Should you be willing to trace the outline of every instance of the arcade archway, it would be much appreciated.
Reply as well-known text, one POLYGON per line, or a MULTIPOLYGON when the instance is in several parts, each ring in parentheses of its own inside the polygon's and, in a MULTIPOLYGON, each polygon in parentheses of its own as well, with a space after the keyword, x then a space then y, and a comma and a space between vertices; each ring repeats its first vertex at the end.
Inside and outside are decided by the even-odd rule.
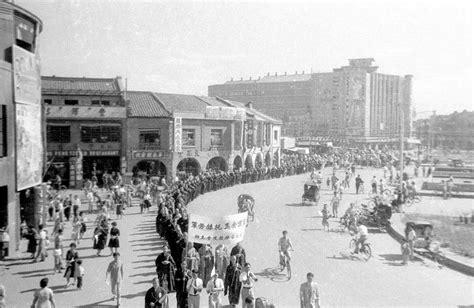
POLYGON ((133 167, 132 171, 134 175, 135 176, 139 175, 141 172, 141 174, 145 174, 151 176, 166 176, 167 174, 167 169, 164 163, 159 160, 143 160, 139 162, 133 167))
POLYGON ((263 162, 262 155, 263 154, 259 153, 256 158, 255 165, 256 168, 260 168, 263 167, 263 162))
POLYGON ((183 158, 178 164, 177 169, 177 173, 186 173, 186 174, 190 173, 193 175, 198 175, 200 172, 201 168, 199 163, 196 159, 192 158, 183 158))
POLYGON ((233 166, 233 170, 240 170, 240 169, 242 166, 242 159, 239 155, 234 158, 233 166))
POLYGON ((267 152, 265 156, 265 164, 268 168, 269 166, 270 168, 272 161, 271 157, 270 152, 267 152))
POLYGON ((211 169, 217 171, 227 171, 227 163, 225 159, 219 156, 215 157, 214 157, 208 161, 206 168, 207 169, 211 169))
POLYGON ((246 169, 250 169, 253 168, 253 164, 251 155, 247 155, 245 161, 245 167, 246 169))
POLYGON ((276 151, 273 156, 273 166, 278 167, 280 166, 279 161, 280 157, 279 159, 279 153, 280 152, 276 151))

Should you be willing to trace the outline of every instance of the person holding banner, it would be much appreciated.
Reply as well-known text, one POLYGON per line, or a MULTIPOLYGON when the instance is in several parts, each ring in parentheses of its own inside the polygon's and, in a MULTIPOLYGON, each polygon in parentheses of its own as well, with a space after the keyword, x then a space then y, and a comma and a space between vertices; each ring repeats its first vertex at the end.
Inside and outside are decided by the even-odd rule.
POLYGON ((254 282, 257 282, 258 280, 254 274, 250 271, 251 265, 247 262, 244 266, 244 271, 240 273, 239 280, 242 284, 242 308, 249 307, 255 308, 253 299, 255 298, 253 292, 254 282), (252 299, 251 304, 247 302, 249 301, 248 298, 252 299))
POLYGON ((211 280, 207 283, 206 290, 209 295, 209 308, 218 308, 222 307, 222 300, 221 296, 223 291, 224 291, 224 284, 222 280, 223 279, 218 278, 218 274, 214 273, 211 280))
POLYGON ((233 307, 239 303, 239 300, 241 288, 241 283, 239 279, 241 272, 241 267, 237 260, 235 255, 230 258, 230 263, 226 270, 225 276, 224 289, 224 295, 229 294, 228 299, 229 297, 229 304, 233 307))

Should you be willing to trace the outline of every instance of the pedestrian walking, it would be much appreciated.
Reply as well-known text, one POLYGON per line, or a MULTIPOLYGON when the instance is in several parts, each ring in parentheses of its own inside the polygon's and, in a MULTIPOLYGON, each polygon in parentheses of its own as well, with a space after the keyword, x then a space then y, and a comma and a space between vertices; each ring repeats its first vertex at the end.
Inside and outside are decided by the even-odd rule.
POLYGON ((225 280, 224 285, 224 295, 228 294, 229 304, 232 306, 238 305, 240 296, 241 288, 241 283, 239 279, 242 269, 240 265, 237 261, 236 256, 231 256, 229 265, 226 270, 225 280))
POLYGON ((152 282, 153 286, 146 292, 145 299, 145 308, 152 308, 156 307, 167 308, 169 307, 167 291, 162 287, 160 286, 159 279, 157 278, 153 278, 152 282))
POLYGON ((62 267, 63 267, 62 263, 63 257, 63 241, 64 243, 63 231, 61 228, 57 233, 54 238, 54 248, 53 252, 54 258, 54 264, 53 271, 55 274, 57 270, 60 274, 62 271, 62 267))
POLYGON ((322 222, 323 230, 329 232, 329 210, 327 208, 327 204, 324 204, 323 207, 322 211, 321 209, 322 218, 322 222))
POLYGON ((6 305, 6 301, 5 299, 6 295, 6 291, 4 286, 0 284, 0 308, 4 308, 8 307, 6 305))
POLYGON ((73 217, 77 217, 79 213, 79 210, 81 205, 81 201, 78 196, 79 195, 75 195, 73 200, 72 203, 73 213, 73 217))
POLYGON ((357 175, 357 177, 355 179, 356 194, 359 194, 360 189, 364 182, 361 178, 360 175, 357 175))
POLYGON ((166 244, 163 248, 163 252, 156 257, 155 263, 157 275, 160 281, 160 285, 164 287, 168 292, 175 292, 175 279, 176 264, 172 256, 171 256, 169 247, 166 244))
POLYGON ((221 308, 222 306, 222 294, 224 290, 224 283, 222 279, 220 279, 218 273, 214 273, 211 280, 207 283, 206 290, 209 295, 209 308, 221 308))
POLYGON ((310 272, 307 275, 307 281, 300 285, 300 308, 320 308, 320 296, 318 284, 315 282, 313 282, 314 274, 310 272))
POLYGON ((229 260, 230 256, 226 246, 225 246, 221 244, 216 247, 215 252, 215 272, 218 274, 219 278, 223 279, 225 274, 226 269, 229 263, 229 260))
POLYGON ((27 240, 28 238, 27 252, 32 254, 31 255, 30 258, 34 260, 37 250, 38 243, 37 242, 39 238, 39 235, 37 231, 34 227, 30 225, 28 228, 28 232, 26 236, 27 240))
POLYGON ((188 294, 188 307, 191 308, 199 308, 200 306, 200 294, 203 288, 203 282, 199 277, 198 279, 197 271, 193 269, 191 279, 188 280, 187 287, 186 287, 188 294))
POLYGON ((107 239, 107 235, 108 231, 107 224, 106 220, 102 220, 104 221, 99 222, 99 224, 94 231, 94 240, 93 249, 97 249, 97 254, 95 255, 99 256, 101 255, 101 251, 105 248, 105 246, 107 239))
POLYGON ((406 228, 405 232, 406 238, 405 238, 409 245, 410 251, 410 260, 413 261, 414 255, 414 242, 416 239, 416 233, 412 226, 408 225, 406 228))
POLYGON ((82 239, 84 234, 87 230, 87 226, 86 225, 87 219, 84 215, 84 212, 80 211, 82 212, 79 212, 79 220, 81 223, 81 228, 79 234, 79 238, 82 239))
POLYGON ((333 217, 337 218, 338 216, 338 209, 340 204, 340 200, 336 193, 334 195, 331 201, 332 213, 333 217))
POLYGON ((65 288, 67 288, 71 285, 70 282, 70 278, 73 278, 73 282, 72 284, 73 286, 76 282, 76 277, 77 279, 76 272, 76 261, 77 261, 79 257, 78 253, 76 249, 77 247, 75 243, 71 243, 70 245, 70 249, 67 251, 66 256, 66 270, 64 276, 66 279, 66 284, 65 288))
POLYGON ((41 289, 35 291, 33 301, 31 305, 31 308, 55 308, 56 306, 53 291, 49 288, 47 287, 49 282, 49 278, 44 278, 40 280, 40 285, 41 289))
POLYGON ((83 288, 83 278, 85 274, 85 269, 82 264, 84 262, 80 259, 76 261, 77 265, 77 275, 76 273, 77 279, 77 287, 79 290, 83 288))
POLYGON ((248 262, 244 264, 244 269, 241 273, 239 279, 239 280, 242 284, 242 289, 241 293, 242 301, 242 307, 248 307, 248 299, 252 298, 252 302, 251 307, 254 307, 253 303, 254 297, 255 299, 253 291, 254 283, 258 281, 258 280, 254 274, 250 271, 251 265, 252 264, 248 263, 248 262))
POLYGON ((36 256, 33 262, 38 262, 38 258, 40 258, 40 261, 43 262, 47 256, 47 241, 49 241, 49 238, 46 230, 44 229, 42 224, 38 225, 39 230, 38 239, 37 244, 38 242, 37 252, 36 256))
POLYGON ((116 222, 112 222, 112 227, 110 230, 110 236, 108 246, 110 248, 111 254, 110 252, 111 256, 114 252, 118 252, 118 248, 120 247, 119 239, 120 233, 120 231, 117 227, 117 223, 116 222))
POLYGON ((234 256, 235 254, 237 262, 243 267, 246 262, 246 254, 245 250, 242 246, 240 242, 239 242, 232 248, 230 256, 234 256))
POLYGON ((73 219, 72 225, 72 229, 71 238, 73 242, 77 245, 79 244, 80 235, 80 231, 82 227, 82 223, 80 221, 78 216, 74 216, 73 219))
POLYGON ((123 280, 124 274, 123 263, 119 259, 120 253, 116 252, 113 255, 114 260, 109 263, 106 273, 106 278, 105 280, 107 284, 110 284, 113 296, 112 300, 117 302, 117 306, 121 306, 121 285, 123 280))

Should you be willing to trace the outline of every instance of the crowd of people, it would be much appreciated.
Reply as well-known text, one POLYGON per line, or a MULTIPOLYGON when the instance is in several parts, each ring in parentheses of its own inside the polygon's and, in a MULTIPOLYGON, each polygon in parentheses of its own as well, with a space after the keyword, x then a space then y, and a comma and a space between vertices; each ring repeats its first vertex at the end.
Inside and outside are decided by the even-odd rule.
MULTIPOLYGON (((116 173, 104 178, 103 187, 99 189, 97 179, 89 179, 85 181, 84 192, 87 200, 89 213, 97 212, 93 233, 94 247, 99 257, 107 245, 115 261, 108 272, 115 270, 123 271, 118 252, 120 232, 116 222, 109 223, 114 213, 119 220, 125 208, 131 205, 132 195, 140 197, 142 212, 148 211, 150 207, 157 205, 156 230, 159 236, 166 241, 163 252, 158 255, 155 262, 157 276, 152 281, 153 286, 148 290, 145 299, 145 307, 168 307, 168 294, 176 292, 178 307, 199 307, 201 291, 206 289, 209 307, 222 307, 223 296, 227 296, 232 307, 241 303, 243 307, 254 307, 259 300, 253 293, 253 287, 258 278, 250 271, 251 266, 246 259, 245 249, 239 243, 230 249, 222 245, 215 247, 191 242, 187 240, 188 222, 187 205, 199 195, 236 185, 295 175, 313 171, 311 178, 316 179, 321 185, 323 178, 317 171, 327 166, 333 166, 333 177, 329 178, 326 185, 335 192, 330 205, 334 216, 338 216, 337 208, 342 198, 343 190, 349 188, 351 179, 355 174, 355 165, 379 166, 394 163, 395 157, 388 154, 369 150, 365 151, 354 149, 338 149, 329 154, 313 153, 308 155, 298 154, 282 154, 280 166, 269 167, 263 166, 241 170, 226 171, 208 170, 195 174, 183 174, 168 183, 165 177, 152 178, 142 177, 135 180, 135 185, 127 186, 122 183, 120 174, 116 173), (347 172, 343 179, 338 179, 334 173, 342 168, 347 172)), ((70 286, 70 279, 81 289, 80 277, 85 273, 77 248, 86 229, 86 219, 84 211, 80 211, 80 197, 71 195, 64 197, 58 194, 52 197, 48 211, 49 219, 54 221, 53 233, 49 235, 40 225, 39 231, 31 227, 27 228, 24 235, 29 241, 28 250, 35 261, 43 261, 46 257, 49 238, 54 240, 54 270, 60 272, 65 269, 66 287, 70 286), (64 236, 64 224, 70 221, 72 225, 72 243, 64 258, 62 243, 64 236)), ((312 281, 313 275, 308 272, 308 281, 301 289, 302 302, 319 303, 319 292, 312 281)), ((111 290, 118 301, 120 298, 120 283, 115 282, 111 290)), ((323 224, 331 214, 325 205, 323 224)), ((358 193, 363 182, 358 182, 356 177, 355 188, 358 193)), ((384 184, 377 182, 375 186, 384 184)))

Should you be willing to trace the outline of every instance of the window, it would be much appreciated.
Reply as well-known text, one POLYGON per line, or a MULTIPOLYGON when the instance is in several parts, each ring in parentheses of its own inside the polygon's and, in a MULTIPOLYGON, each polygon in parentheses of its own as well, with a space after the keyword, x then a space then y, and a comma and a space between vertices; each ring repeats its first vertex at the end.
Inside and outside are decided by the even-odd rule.
POLYGON ((194 146, 196 145, 195 134, 195 130, 193 129, 182 129, 182 145, 185 146, 194 146))
POLYGON ((48 105, 52 105, 52 99, 44 99, 44 104, 48 105))
POLYGON ((274 140, 277 141, 278 141, 278 130, 274 130, 274 140))
POLYGON ((161 137, 159 129, 152 129, 148 130, 140 130, 139 135, 139 148, 142 149, 159 149, 160 147, 160 141, 161 137))
POLYGON ((7 146, 6 139, 7 135, 6 128, 6 122, 7 118, 6 111, 6 106, 4 105, 0 105, 0 157, 3 157, 7 155, 7 146))
POLYGON ((47 126, 47 142, 50 143, 69 143, 70 141, 70 126, 68 125, 58 125, 60 124, 54 125, 50 124, 48 125, 47 126))
POLYGON ((211 139, 210 137, 211 142, 211 146, 222 146, 223 144, 222 138, 223 134, 223 130, 221 129, 211 129, 211 139))
POLYGON ((102 101, 101 100, 101 104, 104 106, 110 106, 110 101, 106 100, 102 101))
POLYGON ((94 105, 99 106, 100 104, 100 100, 92 100, 91 105, 94 105))
POLYGON ((121 126, 118 124, 112 124, 108 125, 81 125, 81 141, 88 143, 101 143, 116 142, 120 142, 121 132, 121 126))
POLYGON ((78 105, 78 100, 65 100, 64 104, 67 105, 78 105))

